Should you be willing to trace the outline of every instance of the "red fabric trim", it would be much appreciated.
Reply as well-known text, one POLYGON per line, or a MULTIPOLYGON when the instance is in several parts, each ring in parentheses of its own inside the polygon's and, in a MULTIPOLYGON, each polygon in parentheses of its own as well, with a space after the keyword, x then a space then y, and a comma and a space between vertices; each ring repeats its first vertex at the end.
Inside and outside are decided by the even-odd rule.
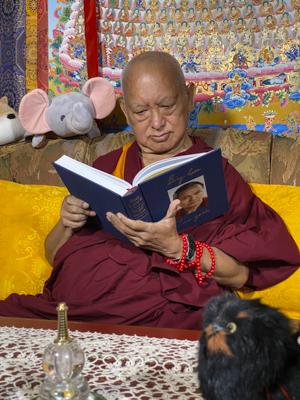
POLYGON ((48 0, 38 0, 37 5, 37 87, 47 92, 48 88, 48 0))
POLYGON ((285 399, 288 400, 292 400, 290 396, 289 395, 288 391, 286 389, 282 384, 280 387, 280 390, 282 394, 283 394, 285 399))
POLYGON ((96 19, 97 11, 96 0, 84 0, 85 29, 86 46, 87 60, 87 65, 88 77, 91 78, 99 76, 98 55, 97 18, 96 19))
MULTIPOLYGON (((289 395, 288 391, 286 389, 283 385, 280 385, 279 389, 281 393, 282 394, 283 394, 285 400, 292 400, 290 396, 289 395)), ((272 400, 272 397, 268 389, 266 389, 266 392, 267 400, 272 400)))

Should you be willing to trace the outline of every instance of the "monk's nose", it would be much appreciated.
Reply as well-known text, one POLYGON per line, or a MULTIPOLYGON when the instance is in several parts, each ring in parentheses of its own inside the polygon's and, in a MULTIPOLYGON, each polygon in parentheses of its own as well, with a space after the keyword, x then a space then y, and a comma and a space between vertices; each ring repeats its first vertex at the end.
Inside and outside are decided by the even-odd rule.
POLYGON ((153 109, 151 113, 151 124, 152 128, 156 130, 160 130, 164 125, 165 123, 165 119, 164 117, 158 109, 153 109))

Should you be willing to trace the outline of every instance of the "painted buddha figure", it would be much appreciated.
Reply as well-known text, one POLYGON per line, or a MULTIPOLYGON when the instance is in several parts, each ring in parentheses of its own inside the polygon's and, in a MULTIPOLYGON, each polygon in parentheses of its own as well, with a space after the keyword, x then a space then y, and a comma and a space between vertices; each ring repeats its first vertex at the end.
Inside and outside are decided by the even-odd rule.
POLYGON ((265 19, 264 23, 264 27, 270 30, 274 30, 276 28, 277 24, 277 22, 274 16, 272 15, 267 15, 267 17, 265 19))
POLYGON ((259 32, 261 31, 261 27, 260 26, 257 18, 255 17, 253 18, 249 21, 249 29, 253 32, 259 32))
POLYGON ((206 7, 204 7, 200 13, 200 20, 203 22, 208 22, 211 18, 211 14, 208 8, 206 7))
POLYGON ((107 48, 113 48, 115 46, 115 42, 112 34, 108 32, 104 34, 104 41, 107 48))
POLYGON ((175 21, 170 20, 169 22, 168 20, 166 31, 168 33, 172 36, 175 36, 176 34, 176 28, 174 22, 175 21))
POLYGON ((249 19, 253 18, 254 14, 253 5, 250 3, 249 2, 246 6, 246 8, 244 16, 245 19, 249 19))
POLYGON ((162 23, 166 23, 168 19, 168 17, 167 8, 162 8, 159 15, 159 21, 162 23))
POLYGON ((153 29, 153 33, 155 37, 159 37, 163 35, 164 33, 163 29, 160 23, 161 22, 156 22, 154 25, 153 29))
POLYGON ((109 21, 114 21, 115 19, 115 10, 112 8, 108 8, 106 11, 105 15, 105 19, 107 19, 109 21))
POLYGON ((286 6, 284 0, 277 0, 276 9, 275 7, 276 14, 281 14, 286 11, 286 6))
POLYGON ((243 18, 239 18, 236 20, 235 27, 236 32, 240 33, 244 31, 245 29, 246 31, 246 26, 245 22, 243 18))
POLYGON ((218 32, 218 26, 215 20, 210 20, 207 26, 206 31, 207 34, 210 35, 214 34, 218 32))
POLYGON ((125 36, 123 35, 121 35, 117 38, 116 43, 116 47, 126 48, 127 46, 127 40, 125 36))
POLYGON ((196 9, 201 11, 201 10, 207 6, 207 4, 206 0, 195 0, 195 7, 196 9))
POLYGON ((198 19, 195 23, 194 28, 194 33, 197 37, 197 35, 202 35, 204 33, 205 29, 203 23, 199 20, 198 19))
POLYGON ((144 18, 145 22, 149 24, 154 23, 156 19, 154 14, 152 10, 148 8, 147 8, 145 12, 144 18))
POLYGON ((277 28, 274 33, 274 41, 277 48, 280 48, 288 41, 289 37, 288 31, 286 27, 281 26, 277 28))
POLYGON ((130 40, 130 45, 132 49, 142 48, 143 46, 143 41, 142 39, 138 33, 134 33, 131 39, 130 40))
POLYGON ((219 4, 218 5, 219 1, 217 0, 209 0, 208 3, 210 10, 212 10, 216 9, 219 4))
POLYGON ((101 21, 101 31, 104 33, 111 32, 112 30, 112 26, 111 21, 104 19, 105 20, 101 21))
POLYGON ((124 28, 124 32, 125 36, 132 36, 135 31, 135 26, 133 22, 131 21, 129 21, 125 26, 124 28))
POLYGON ((134 8, 132 11, 130 20, 135 23, 139 23, 141 19, 140 10, 138 8, 134 8))
POLYGON ((230 8, 230 12, 229 15, 231 19, 235 20, 241 17, 241 14, 239 9, 235 6, 231 6, 230 8))
POLYGON ((190 26, 187 21, 182 21, 182 22, 179 27, 179 32, 178 32, 180 36, 186 37, 190 36, 190 26))
POLYGON ((183 14, 181 9, 180 8, 176 8, 174 14, 174 19, 177 23, 181 23, 183 19, 183 14))
POLYGON ((183 36, 178 36, 175 43, 178 54, 179 53, 185 52, 188 46, 188 38, 183 36))
POLYGON ((181 10, 185 12, 186 11, 187 11, 189 4, 189 0, 181 0, 180 2, 180 6, 181 10))
POLYGON ((118 20, 124 22, 128 22, 129 20, 129 13, 127 9, 125 8, 121 8, 118 14, 118 20))
POLYGON ((142 21, 139 25, 139 29, 140 35, 144 37, 148 36, 149 32, 148 33, 148 28, 145 22, 142 21))
POLYGON ((255 37, 253 32, 247 29, 242 33, 241 38, 241 40, 240 38, 242 44, 246 46, 251 47, 254 45, 254 41, 255 37))
POLYGON ((152 50, 156 49, 157 44, 156 39, 154 36, 155 35, 149 35, 145 40, 144 44, 146 49, 148 50, 152 50))
POLYGON ((215 20, 218 21, 219 21, 223 20, 224 15, 223 8, 222 6, 218 6, 216 10, 215 16, 215 20))
POLYGON ((171 35, 167 33, 162 37, 161 44, 161 49, 168 52, 169 51, 170 51, 173 46, 173 39, 171 35))
POLYGON ((190 7, 188 10, 187 15, 187 20, 191 23, 196 21, 196 13, 194 7, 190 7))
POLYGON ((114 22, 113 29, 114 34, 119 35, 124 33, 123 30, 123 25, 121 21, 118 20, 114 22))
POLYGON ((285 27, 290 27, 292 24, 291 17, 289 13, 290 12, 284 12, 282 15, 280 22, 280 26, 285 27))
POLYGON ((226 17, 223 21, 222 25, 222 29, 221 30, 223 34, 225 34, 229 33, 230 29, 231 31, 231 26, 230 22, 226 17))
POLYGON ((150 6, 151 10, 155 11, 153 12, 158 12, 160 8, 160 5, 159 0, 150 0, 150 6))
POLYGON ((272 15, 274 11, 273 8, 272 4, 269 1, 265 0, 261 6, 260 9, 260 15, 263 16, 272 15))

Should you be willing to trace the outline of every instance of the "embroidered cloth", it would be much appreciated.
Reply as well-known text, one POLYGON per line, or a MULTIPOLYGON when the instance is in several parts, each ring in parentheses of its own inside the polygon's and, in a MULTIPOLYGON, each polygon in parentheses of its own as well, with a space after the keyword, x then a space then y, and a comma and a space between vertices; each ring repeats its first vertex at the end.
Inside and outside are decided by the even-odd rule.
MULTIPOLYGON (((108 400, 139 399, 169 399, 192 400, 202 399, 199 391, 197 379, 197 357, 198 345, 197 341, 182 340, 111 334, 103 334, 96 332, 86 332, 72 331, 70 336, 78 341, 84 352, 86 358, 83 373, 87 380, 91 389, 102 395, 108 400)), ((56 339, 56 330, 35 329, 8 327, 0 327, 0 363, 1 367, 0 378, 0 399, 19 400, 31 399, 38 395, 40 386, 45 376, 42 366, 42 358, 45 348, 56 339)))

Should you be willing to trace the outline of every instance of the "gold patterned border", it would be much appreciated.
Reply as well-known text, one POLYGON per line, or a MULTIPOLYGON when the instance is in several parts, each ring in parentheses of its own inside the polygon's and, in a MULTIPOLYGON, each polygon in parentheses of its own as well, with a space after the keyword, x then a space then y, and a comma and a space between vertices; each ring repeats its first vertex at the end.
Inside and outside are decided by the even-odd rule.
POLYGON ((38 40, 37 31, 37 0, 26 0, 26 92, 35 89, 37 86, 37 45, 38 47, 37 38, 38 40))

